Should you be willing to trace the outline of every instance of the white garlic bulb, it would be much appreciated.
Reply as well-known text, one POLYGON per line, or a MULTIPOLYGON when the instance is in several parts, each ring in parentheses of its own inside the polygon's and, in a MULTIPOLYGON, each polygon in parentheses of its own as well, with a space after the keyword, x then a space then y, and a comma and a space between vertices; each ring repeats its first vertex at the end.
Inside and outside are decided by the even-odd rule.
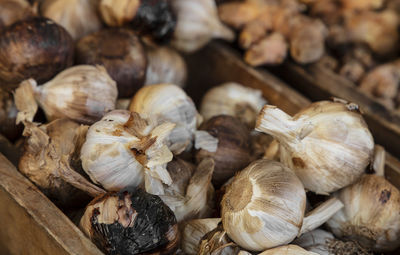
POLYGON ((160 123, 167 122, 171 122, 176 124, 167 141, 170 149, 175 155, 180 153, 187 149, 191 149, 198 120, 198 114, 195 106, 193 102, 180 87, 172 84, 156 84, 143 87, 135 94, 131 102, 129 109, 131 111, 137 112, 145 117, 151 117, 155 119, 160 123))
POLYGON ((318 255, 318 253, 316 253, 305 250, 302 248, 296 245, 285 245, 287 246, 283 246, 267 250, 263 252, 258 254, 259 255, 318 255))
POLYGON ((41 5, 41 14, 45 17, 51 19, 65 28, 70 34, 72 38, 76 40, 92 32, 98 31, 103 26, 97 12, 98 4, 98 0, 45 0, 41 5))
MULTIPOLYGON (((53 120, 59 118, 68 118, 79 123, 91 124, 100 119, 106 113, 114 109, 118 93, 115 81, 113 81, 102 66, 78 65, 64 70, 51 80, 41 86, 37 86, 36 80, 30 79, 25 81, 20 84, 20 89, 16 90, 15 100, 20 102, 24 101, 26 97, 32 97, 32 92, 35 99, 44 111, 48 120, 53 120)), ((31 110, 28 118, 32 119, 37 110, 31 110)), ((25 112, 27 107, 19 108, 20 111, 25 112)))
POLYGON ((139 114, 123 110, 115 110, 105 115, 100 121, 98 121, 89 128, 85 142, 81 150, 81 158, 83 168, 93 181, 100 184, 108 190, 119 190, 130 185, 134 187, 141 185, 144 181, 146 192, 158 195, 165 193, 162 183, 169 185, 173 182, 166 168, 167 163, 172 160, 173 155, 164 143, 166 138, 174 127, 173 123, 166 122, 158 126, 150 120, 142 118, 139 114))
POLYGON ((312 104, 292 117, 275 106, 266 105, 259 114, 256 126, 256 130, 272 135, 280 144, 280 161, 295 171, 296 175, 300 178, 306 189, 322 194, 327 194, 353 183, 359 179, 370 162, 374 146, 373 138, 366 124, 358 110, 358 106, 354 104, 347 104, 340 102, 321 101, 312 104))
POLYGON ((342 203, 338 200, 334 198, 329 200, 318 207, 308 215, 304 217, 306 201, 306 197, 303 185, 291 169, 278 162, 265 159, 261 159, 253 162, 246 168, 237 174, 232 182, 227 188, 221 203, 222 208, 221 213, 223 225, 230 238, 236 243, 247 250, 256 251, 261 251, 291 242, 298 235, 316 228, 327 220, 336 212, 342 208, 342 203))
POLYGON ((199 244, 204 235, 216 228, 218 224, 221 220, 220 218, 206 218, 204 219, 199 219, 191 220, 185 223, 182 228, 182 249, 186 254, 190 255, 194 255, 198 254, 199 248, 199 244))
POLYGON ((186 52, 193 52, 201 48, 214 38, 221 38, 232 42, 235 36, 230 29, 221 23, 218 16, 216 5, 214 0, 173 0, 171 1, 173 9, 177 16, 177 22, 172 41, 172 45, 179 50, 186 52))
POLYGON ((364 247, 380 252, 393 250, 400 246, 400 194, 399 190, 382 177, 374 175, 364 175, 358 182, 339 191, 336 195, 342 201, 344 205, 343 209, 336 213, 327 223, 328 226, 336 236, 358 241, 364 247))
POLYGON ((200 112, 205 121, 215 116, 224 114, 236 117, 244 123, 253 128, 258 113, 267 102, 262 96, 262 91, 250 88, 249 88, 237 83, 229 82, 230 83, 225 83, 208 90, 204 96, 200 108, 200 112))
POLYGON ((135 16, 138 10, 140 4, 140 0, 117 0, 119 1, 111 0, 100 0, 99 7, 99 11, 101 16, 105 23, 109 26, 121 26, 131 21, 135 16))

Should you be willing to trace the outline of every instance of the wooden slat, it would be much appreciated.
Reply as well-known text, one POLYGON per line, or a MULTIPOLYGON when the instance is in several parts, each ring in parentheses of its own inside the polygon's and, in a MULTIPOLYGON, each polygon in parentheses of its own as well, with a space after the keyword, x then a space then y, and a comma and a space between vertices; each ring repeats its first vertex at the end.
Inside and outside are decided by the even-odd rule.
POLYGON ((98 255, 103 254, 97 248, 67 217, 30 182, 18 172, 16 168, 0 153, 0 254, 48 254, 52 255, 71 254, 79 254, 98 255))

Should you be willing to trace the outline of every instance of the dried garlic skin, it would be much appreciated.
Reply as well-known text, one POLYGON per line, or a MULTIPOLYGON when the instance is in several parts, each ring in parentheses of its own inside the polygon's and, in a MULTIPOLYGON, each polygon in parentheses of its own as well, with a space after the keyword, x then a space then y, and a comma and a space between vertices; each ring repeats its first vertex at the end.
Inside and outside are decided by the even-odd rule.
POLYGON ((364 175, 358 182, 339 191, 335 194, 344 204, 344 208, 333 216, 327 223, 328 226, 336 236, 352 240, 356 240, 363 247, 379 252, 391 251, 396 249, 400 244, 400 194, 399 190, 382 177, 374 175, 364 175))
POLYGON ((202 100, 200 108, 200 112, 205 121, 215 116, 224 114, 225 115, 231 115, 237 118, 244 123, 253 129, 258 113, 267 102, 262 96, 262 91, 246 87, 237 83, 232 82, 219 85, 207 91, 202 100))
POLYGON ((223 226, 231 239, 240 246, 251 251, 261 251, 284 244, 291 242, 299 233, 302 226, 303 219, 306 202, 306 197, 303 185, 291 169, 278 162, 262 159, 253 162, 246 168, 237 174, 232 182, 228 187, 221 203, 222 208, 221 213, 223 226))
POLYGON ((256 130, 272 135, 280 144, 280 161, 285 165, 294 170, 296 174, 301 180, 305 188, 320 194, 328 194, 353 183, 359 179, 372 158, 374 143, 373 138, 366 124, 358 110, 358 106, 354 104, 346 104, 339 102, 321 101, 312 104, 292 117, 282 111, 275 106, 266 105, 259 114, 256 126, 256 130))
POLYGON ((97 31, 101 29, 102 25, 100 18, 97 11, 98 5, 98 0, 45 0, 40 5, 40 11, 41 15, 50 19, 54 21, 64 27, 70 34, 75 41, 82 37, 90 33, 97 31))
POLYGON ((34 16, 34 12, 33 8, 29 3, 28 1, 24 0, 0 0, 0 30, 5 27, 9 26, 17 21, 23 20, 31 17, 34 16))
POLYGON ((157 125, 150 120, 142 118, 138 113, 130 112, 126 110, 115 110, 105 115, 102 119, 91 126, 88 131, 85 144, 82 146, 81 153, 82 166, 85 171, 95 183, 98 183, 108 190, 119 190, 126 187, 136 187, 145 183, 146 191, 153 194, 164 194, 163 183, 171 186, 172 180, 166 169, 167 163, 172 160, 173 155, 164 142, 167 137, 175 125, 167 122, 157 125))
POLYGON ((203 236, 199 244, 198 251, 197 255, 207 255, 211 254, 216 255, 229 255, 238 254, 240 250, 239 246, 233 242, 228 236, 221 223, 219 223, 218 226, 203 236))
POLYGON ((276 248, 270 249, 258 254, 259 255, 303 255, 318 255, 318 253, 307 251, 300 247, 299 246, 290 244, 291 245, 281 246, 276 248))
POLYGON ((108 254, 161 254, 173 254, 178 247, 179 241, 179 232, 175 217, 173 213, 162 201, 158 196, 149 194, 140 189, 129 191, 112 192, 96 198, 88 205, 78 227, 101 249, 108 254))
POLYGON ((186 150, 188 150, 192 147, 194 136, 198 122, 198 113, 192 99, 179 87, 173 84, 156 84, 142 87, 133 97, 129 108, 130 111, 136 112, 146 117, 150 117, 156 120, 158 123, 171 122, 176 124, 176 126, 168 138, 167 142, 170 149, 175 155, 179 154, 186 150))

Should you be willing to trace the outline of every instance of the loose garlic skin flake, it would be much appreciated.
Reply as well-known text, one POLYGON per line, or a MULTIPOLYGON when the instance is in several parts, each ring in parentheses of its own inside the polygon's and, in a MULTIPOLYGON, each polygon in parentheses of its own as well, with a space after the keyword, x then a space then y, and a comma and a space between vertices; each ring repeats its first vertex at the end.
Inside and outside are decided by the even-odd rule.
POLYGON ((299 233, 302 225, 306 201, 306 197, 303 185, 293 172, 293 171, 278 162, 263 159, 255 161, 242 171, 237 174, 231 184, 229 185, 221 203, 222 210, 221 212, 223 225, 229 236, 236 243, 247 250, 256 251, 261 251, 284 244, 291 242, 299 233))
POLYGON ((259 114, 256 126, 256 130, 272 135, 280 144, 280 161, 285 165, 294 170, 296 174, 301 180, 305 188, 320 194, 328 194, 353 183, 359 179, 370 162, 373 153, 374 143, 372 136, 356 105, 338 102, 320 101, 312 104, 292 117, 275 106, 266 105, 259 114))

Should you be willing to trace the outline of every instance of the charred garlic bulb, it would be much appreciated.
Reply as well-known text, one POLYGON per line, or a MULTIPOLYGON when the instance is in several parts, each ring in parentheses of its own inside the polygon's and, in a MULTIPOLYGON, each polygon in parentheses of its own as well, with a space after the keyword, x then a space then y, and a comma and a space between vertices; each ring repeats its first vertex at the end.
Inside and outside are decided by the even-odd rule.
POLYGON ((177 15, 177 23, 173 37, 172 44, 179 50, 186 52, 193 52, 201 48, 214 38, 219 38, 231 41, 235 38, 234 33, 229 28, 222 24, 218 17, 217 9, 214 0, 172 0, 172 5, 174 10, 177 15))
POLYGON ((66 30, 49 19, 43 18, 33 18, 25 21, 20 21, 6 28, 0 32, 0 83, 6 84, 15 88, 17 84, 26 79, 32 78, 38 81, 39 83, 46 82, 59 72, 73 64, 73 42, 71 37, 66 30))
POLYGON ((199 247, 201 239, 209 232, 216 228, 218 224, 221 220, 220 218, 206 218, 204 219, 195 219, 187 222, 183 224, 182 231, 182 249, 185 254, 192 255, 197 255, 199 251, 199 247))
POLYGON ((145 85, 150 85, 154 84, 167 83, 175 84, 181 87, 184 87, 186 81, 187 75, 187 69, 185 61, 180 54, 171 48, 167 47, 153 46, 147 46, 146 49, 148 64, 146 72, 146 76, 145 85))
POLYGON ((261 251, 291 242, 294 238, 302 233, 308 232, 322 224, 327 220, 336 212, 342 208, 343 204, 338 200, 334 198, 329 200, 318 207, 304 218, 306 201, 306 197, 303 185, 291 169, 278 162, 263 159, 255 161, 235 176, 232 182, 227 188, 221 203, 222 208, 221 213, 223 225, 230 238, 236 243, 247 250, 256 251, 261 251))
POLYGON ((84 214, 80 222, 80 227, 85 234, 101 249, 108 254, 173 254, 177 248, 179 241, 179 234, 176 220, 173 213, 162 201, 159 197, 147 193, 139 189, 132 191, 122 191, 118 193, 109 193, 95 199, 88 205, 84 214))
POLYGON ((275 106, 266 105, 259 114, 256 126, 256 130, 272 135, 280 144, 280 161, 295 171, 296 175, 300 178, 306 189, 322 194, 330 193, 353 183, 359 179, 370 162, 374 146, 373 138, 366 124, 358 110, 358 106, 351 103, 320 101, 312 104, 292 117, 275 106))
POLYGON ((83 168, 93 181, 100 184, 108 190, 119 190, 126 187, 136 187, 145 183, 146 191, 153 194, 164 194, 163 183, 171 186, 172 180, 166 168, 167 163, 172 160, 173 155, 164 142, 175 125, 168 122, 158 125, 150 120, 142 118, 138 113, 131 112, 124 110, 115 110, 105 115, 102 119, 91 126, 88 131, 85 142, 81 150, 81 158, 83 168))
MULTIPOLYGON (((59 118, 68 118, 80 123, 89 124, 93 123, 98 120, 106 113, 114 109, 117 96, 117 90, 115 82, 113 81, 102 66, 79 65, 67 69, 60 73, 50 81, 38 87, 35 80, 30 79, 21 83, 15 95, 15 100, 24 101, 28 98, 33 96, 44 111, 49 120, 53 120, 59 118)), ((28 119, 32 120, 36 110, 29 114, 34 114, 28 119)), ((18 108, 21 112, 26 110, 18 108)), ((33 108, 36 103, 32 102, 33 108)))
POLYGON ((70 34, 74 40, 76 40, 90 33, 94 32, 98 30, 103 26, 97 12, 98 0, 46 0, 41 3, 40 9, 42 16, 46 17, 56 22, 65 28, 70 34))
POLYGON ((33 10, 33 9, 27 0, 0 0, 0 30, 4 27, 6 27, 12 24, 17 21, 23 20, 33 16, 34 15, 33 10))
POLYGON ((146 72, 147 60, 143 45, 133 31, 125 29, 105 29, 91 34, 84 37, 79 40, 76 46, 77 60, 78 64, 89 64, 93 65, 97 64, 104 65, 111 78, 117 82, 118 92, 119 97, 130 97, 144 84, 146 72))
POLYGON ((204 96, 201 103, 200 112, 204 119, 207 120, 215 116, 225 114, 234 116, 253 129, 258 113, 266 103, 266 101, 262 96, 261 91, 246 87, 234 82, 229 83, 224 83, 209 90, 204 96))
POLYGON ((400 194, 399 190, 382 177, 375 175, 364 175, 358 182, 339 191, 336 195, 342 201, 344 205, 343 209, 336 213, 327 223, 328 226, 336 236, 356 241, 366 248, 381 252, 395 250, 400 244, 400 194))
POLYGON ((213 183, 218 186, 221 185, 239 171, 245 167, 250 163, 250 133, 247 127, 237 119, 228 115, 219 115, 205 122, 199 127, 199 131, 196 132, 196 141, 195 148, 198 149, 195 156, 197 162, 201 162, 204 159, 210 157, 215 161, 215 168, 213 176, 213 183))
POLYGON ((136 93, 131 102, 129 109, 130 111, 137 112, 146 117, 151 117, 157 120, 158 123, 171 122, 177 124, 167 140, 170 150, 175 154, 179 154, 185 150, 191 148, 199 116, 195 106, 191 98, 187 96, 185 92, 178 86, 171 84, 157 84, 143 87, 136 93))

